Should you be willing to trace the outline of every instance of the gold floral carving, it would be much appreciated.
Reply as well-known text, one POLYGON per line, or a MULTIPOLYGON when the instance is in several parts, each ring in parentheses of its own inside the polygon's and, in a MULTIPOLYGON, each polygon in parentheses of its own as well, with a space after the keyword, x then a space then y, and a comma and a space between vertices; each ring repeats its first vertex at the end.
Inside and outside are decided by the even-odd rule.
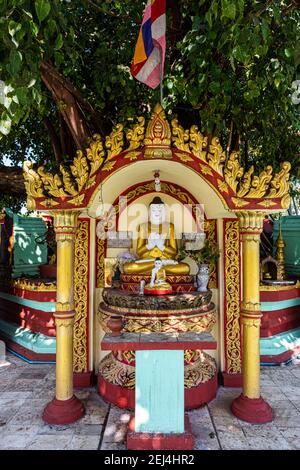
MULTIPOLYGON (((30 208, 35 206, 35 199, 44 197, 48 199, 42 202, 45 207, 51 207, 58 204, 48 196, 52 196, 55 198, 77 196, 85 188, 91 185, 92 177, 104 162, 105 154, 101 138, 97 133, 89 141, 89 146, 85 152, 78 150, 72 164, 70 169, 61 164, 58 173, 54 174, 47 172, 43 166, 39 167, 37 171, 33 170, 32 162, 26 160, 23 165, 23 171, 28 199, 29 204, 31 204, 30 208)), ((79 198, 76 203, 80 204, 79 198)))
POLYGON ((241 344, 239 318, 240 284, 239 280, 240 276, 239 255, 239 220, 225 220, 224 238, 225 266, 225 316, 226 325, 225 329, 226 339, 226 348, 225 352, 226 358, 226 372, 234 374, 241 372, 241 344))
MULTIPOLYGON (((190 152, 189 143, 189 131, 184 129, 181 125, 178 124, 178 120, 177 119, 173 119, 171 123, 172 129, 172 141, 174 146, 179 149, 185 152, 190 152)), ((178 156, 181 154, 177 154, 178 156)))
POLYGON ((97 288, 101 288, 105 286, 105 272, 104 268, 105 252, 105 240, 100 238, 97 238, 97 288))
MULTIPOLYGON (((210 220, 206 220, 204 223, 204 232, 205 230, 206 239, 210 242, 215 243, 217 238, 216 230, 216 222, 215 218, 210 220)), ((215 263, 210 265, 209 280, 208 287, 211 289, 216 288, 218 287, 217 278, 217 264, 215 263)))
POLYGON ((240 198, 234 198, 233 196, 232 201, 234 202, 235 206, 239 208, 240 207, 242 207, 249 204, 249 201, 246 201, 240 198))
MULTIPOLYGON (((99 368, 99 372, 106 381, 112 384, 130 389, 134 389, 135 385, 135 367, 120 361, 115 357, 113 353, 109 353, 100 363, 99 368)), ((215 360, 208 354, 202 351, 199 351, 195 361, 184 366, 184 384, 185 388, 192 388, 210 380, 214 377, 217 371, 215 360)))
POLYGON ((289 173, 291 168, 291 164, 288 162, 283 162, 281 165, 281 169, 279 173, 274 176, 270 184, 271 189, 269 195, 269 197, 275 198, 276 197, 281 197, 285 196, 288 192, 289 188, 289 173))
POLYGON ((74 299, 76 315, 75 316, 74 332, 73 367, 74 372, 86 372, 88 367, 87 348, 87 329, 88 307, 88 302, 89 268, 89 248, 88 244, 89 236, 89 222, 86 220, 80 220, 75 240, 74 282, 74 299))
POLYGON ((224 169, 224 176, 225 180, 234 192, 236 192, 238 181, 243 175, 244 171, 240 164, 239 159, 239 153, 237 152, 232 152, 229 156, 227 163, 227 164, 224 169))
MULTIPOLYGON (((151 311, 151 316, 149 315, 149 311, 144 313, 141 310, 137 316, 134 313, 128 314, 128 310, 124 309, 123 314, 125 322, 124 330, 127 332, 136 333, 161 332, 167 333, 176 332, 210 332, 216 322, 216 310, 214 309, 204 315, 203 313, 186 314, 178 315, 178 311, 151 311)), ((122 315, 122 309, 114 307, 109 309, 112 311, 110 313, 100 306, 98 313, 99 321, 104 331, 107 332, 111 331, 107 326, 107 322, 111 314, 117 314, 122 315)))
POLYGON ((71 200, 69 200, 69 203, 75 206, 81 205, 84 199, 85 195, 86 194, 82 194, 80 195, 79 195, 75 197, 71 200))
POLYGON ((34 280, 24 279, 21 278, 17 279, 11 280, 11 285, 16 288, 29 291, 44 292, 56 292, 56 283, 54 282, 44 283, 46 282, 41 282, 35 283, 34 280))
POLYGON ((164 111, 161 105, 157 104, 155 107, 150 120, 148 124, 144 140, 143 142, 145 147, 144 156, 152 158, 172 158, 171 143, 171 132, 169 123, 166 119, 164 111))
POLYGON ((213 173, 210 167, 206 165, 202 164, 200 164, 201 172, 202 173, 205 175, 207 175, 207 174, 211 176, 213 175, 213 173))
POLYGON ((124 144, 124 136, 123 125, 121 124, 117 124, 113 129, 110 135, 106 137, 105 143, 105 147, 107 151, 107 160, 113 159, 112 158, 116 155, 117 155, 122 152, 124 144))
MULTIPOLYGON (((219 190, 228 192, 227 186, 232 189, 235 200, 240 201, 244 198, 253 199, 269 199, 280 198, 281 208, 287 208, 290 201, 288 194, 289 186, 289 174, 291 166, 289 162, 282 162, 280 172, 274 175, 271 166, 267 166, 259 175, 255 175, 253 166, 246 171, 241 166, 239 152, 232 152, 227 159, 225 152, 216 136, 210 140, 200 132, 195 124, 189 130, 185 129, 179 124, 177 119, 173 119, 170 126, 161 105, 157 104, 154 109, 145 132, 145 121, 144 117, 139 117, 137 122, 126 134, 126 143, 122 124, 117 124, 103 142, 100 135, 96 134, 88 141, 88 147, 84 152, 79 150, 69 168, 61 164, 59 170, 55 175, 46 171, 44 167, 40 167, 35 171, 31 162, 24 162, 23 169, 29 209, 35 209, 37 197, 46 200, 40 203, 50 208, 56 204, 52 198, 69 198, 74 206, 83 204, 83 199, 78 196, 95 183, 98 170, 111 171, 116 163, 115 157, 125 151, 129 152, 124 157, 134 162, 143 151, 144 158, 172 158, 171 138, 174 149, 181 150, 175 154, 184 163, 191 161, 192 157, 198 157, 202 175, 213 175, 213 170, 221 176, 222 180, 219 180, 219 190)), ((241 201, 237 207, 243 206, 241 201)))
POLYGON ((138 123, 131 129, 127 131, 126 137, 129 143, 128 151, 129 150, 130 151, 138 149, 141 145, 144 139, 145 129, 145 121, 144 117, 139 117, 138 119, 138 123))
POLYGON ((276 205, 276 203, 269 199, 265 199, 264 201, 260 202, 257 204, 258 206, 267 207, 271 207, 275 205, 276 205))
POLYGON ((136 160, 141 153, 140 151, 130 151, 130 152, 126 154, 125 159, 127 159, 131 161, 132 161, 136 160))
POLYGON ((226 182, 221 180, 218 180, 218 187, 222 193, 223 192, 224 192, 228 194, 228 187, 226 182))
POLYGON ((50 198, 48 198, 41 202, 41 205, 47 208, 51 208, 56 206, 60 204, 56 201, 50 198))

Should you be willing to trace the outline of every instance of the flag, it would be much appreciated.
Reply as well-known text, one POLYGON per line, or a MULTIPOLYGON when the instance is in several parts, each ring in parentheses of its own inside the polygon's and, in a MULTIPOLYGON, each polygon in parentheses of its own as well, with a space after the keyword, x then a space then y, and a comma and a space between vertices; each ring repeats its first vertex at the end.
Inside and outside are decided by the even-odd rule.
POLYGON ((132 65, 131 66, 131 72, 134 77, 141 82, 154 89, 159 85, 163 76, 165 55, 166 43, 166 0, 148 0, 145 10, 136 46, 132 65))

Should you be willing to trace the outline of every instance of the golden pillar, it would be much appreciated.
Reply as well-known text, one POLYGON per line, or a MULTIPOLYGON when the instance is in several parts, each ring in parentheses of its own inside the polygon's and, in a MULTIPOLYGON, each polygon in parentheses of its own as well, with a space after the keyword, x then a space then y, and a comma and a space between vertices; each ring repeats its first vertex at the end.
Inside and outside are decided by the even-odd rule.
POLYGON ((56 311, 54 315, 56 327, 56 396, 46 407, 43 414, 43 418, 46 422, 54 424, 69 424, 79 419, 84 413, 84 408, 81 402, 77 399, 73 393, 73 332, 75 312, 74 307, 73 284, 74 272, 74 244, 77 225, 78 213, 75 211, 58 211, 53 213, 54 219, 54 228, 56 233, 57 249, 57 288, 56 311))
POLYGON ((233 401, 231 408, 233 413, 240 419, 253 423, 262 423, 272 421, 272 408, 260 397, 260 328, 261 320, 260 297, 260 236, 263 227, 264 213, 257 211, 238 211, 241 241, 242 271, 242 294, 241 309, 242 339, 243 348, 242 361, 242 373, 243 387, 242 394, 233 401))

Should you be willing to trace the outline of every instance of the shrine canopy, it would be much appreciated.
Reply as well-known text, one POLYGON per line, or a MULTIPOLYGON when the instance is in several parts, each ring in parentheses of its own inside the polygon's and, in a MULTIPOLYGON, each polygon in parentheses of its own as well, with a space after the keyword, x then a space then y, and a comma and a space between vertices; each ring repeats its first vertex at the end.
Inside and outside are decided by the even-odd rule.
POLYGON ((91 206, 98 189, 110 177, 124 168, 146 160, 158 160, 180 164, 199 175, 214 191, 226 210, 237 212, 246 211, 278 212, 287 209, 290 203, 289 188, 289 173, 291 166, 289 162, 282 162, 280 171, 274 174, 270 164, 257 176, 252 165, 246 172, 241 165, 239 152, 234 151, 227 156, 217 137, 213 137, 210 142, 201 132, 195 124, 187 131, 174 119, 169 123, 161 106, 157 104, 147 125, 144 117, 139 117, 137 123, 125 133, 123 124, 118 124, 104 140, 96 133, 90 141, 85 151, 78 150, 70 166, 60 165, 59 171, 55 174, 46 171, 42 165, 35 170, 31 161, 25 161, 23 167, 27 197, 28 210, 49 210, 54 213, 60 210, 83 210, 91 206))

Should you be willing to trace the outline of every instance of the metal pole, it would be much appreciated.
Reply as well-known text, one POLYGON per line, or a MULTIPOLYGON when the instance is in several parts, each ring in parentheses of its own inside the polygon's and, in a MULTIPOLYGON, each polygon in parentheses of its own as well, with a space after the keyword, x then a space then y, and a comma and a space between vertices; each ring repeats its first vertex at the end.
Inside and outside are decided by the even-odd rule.
POLYGON ((162 80, 163 82, 163 62, 162 49, 160 49, 160 82, 160 103, 162 107, 163 97, 163 85, 162 80))

